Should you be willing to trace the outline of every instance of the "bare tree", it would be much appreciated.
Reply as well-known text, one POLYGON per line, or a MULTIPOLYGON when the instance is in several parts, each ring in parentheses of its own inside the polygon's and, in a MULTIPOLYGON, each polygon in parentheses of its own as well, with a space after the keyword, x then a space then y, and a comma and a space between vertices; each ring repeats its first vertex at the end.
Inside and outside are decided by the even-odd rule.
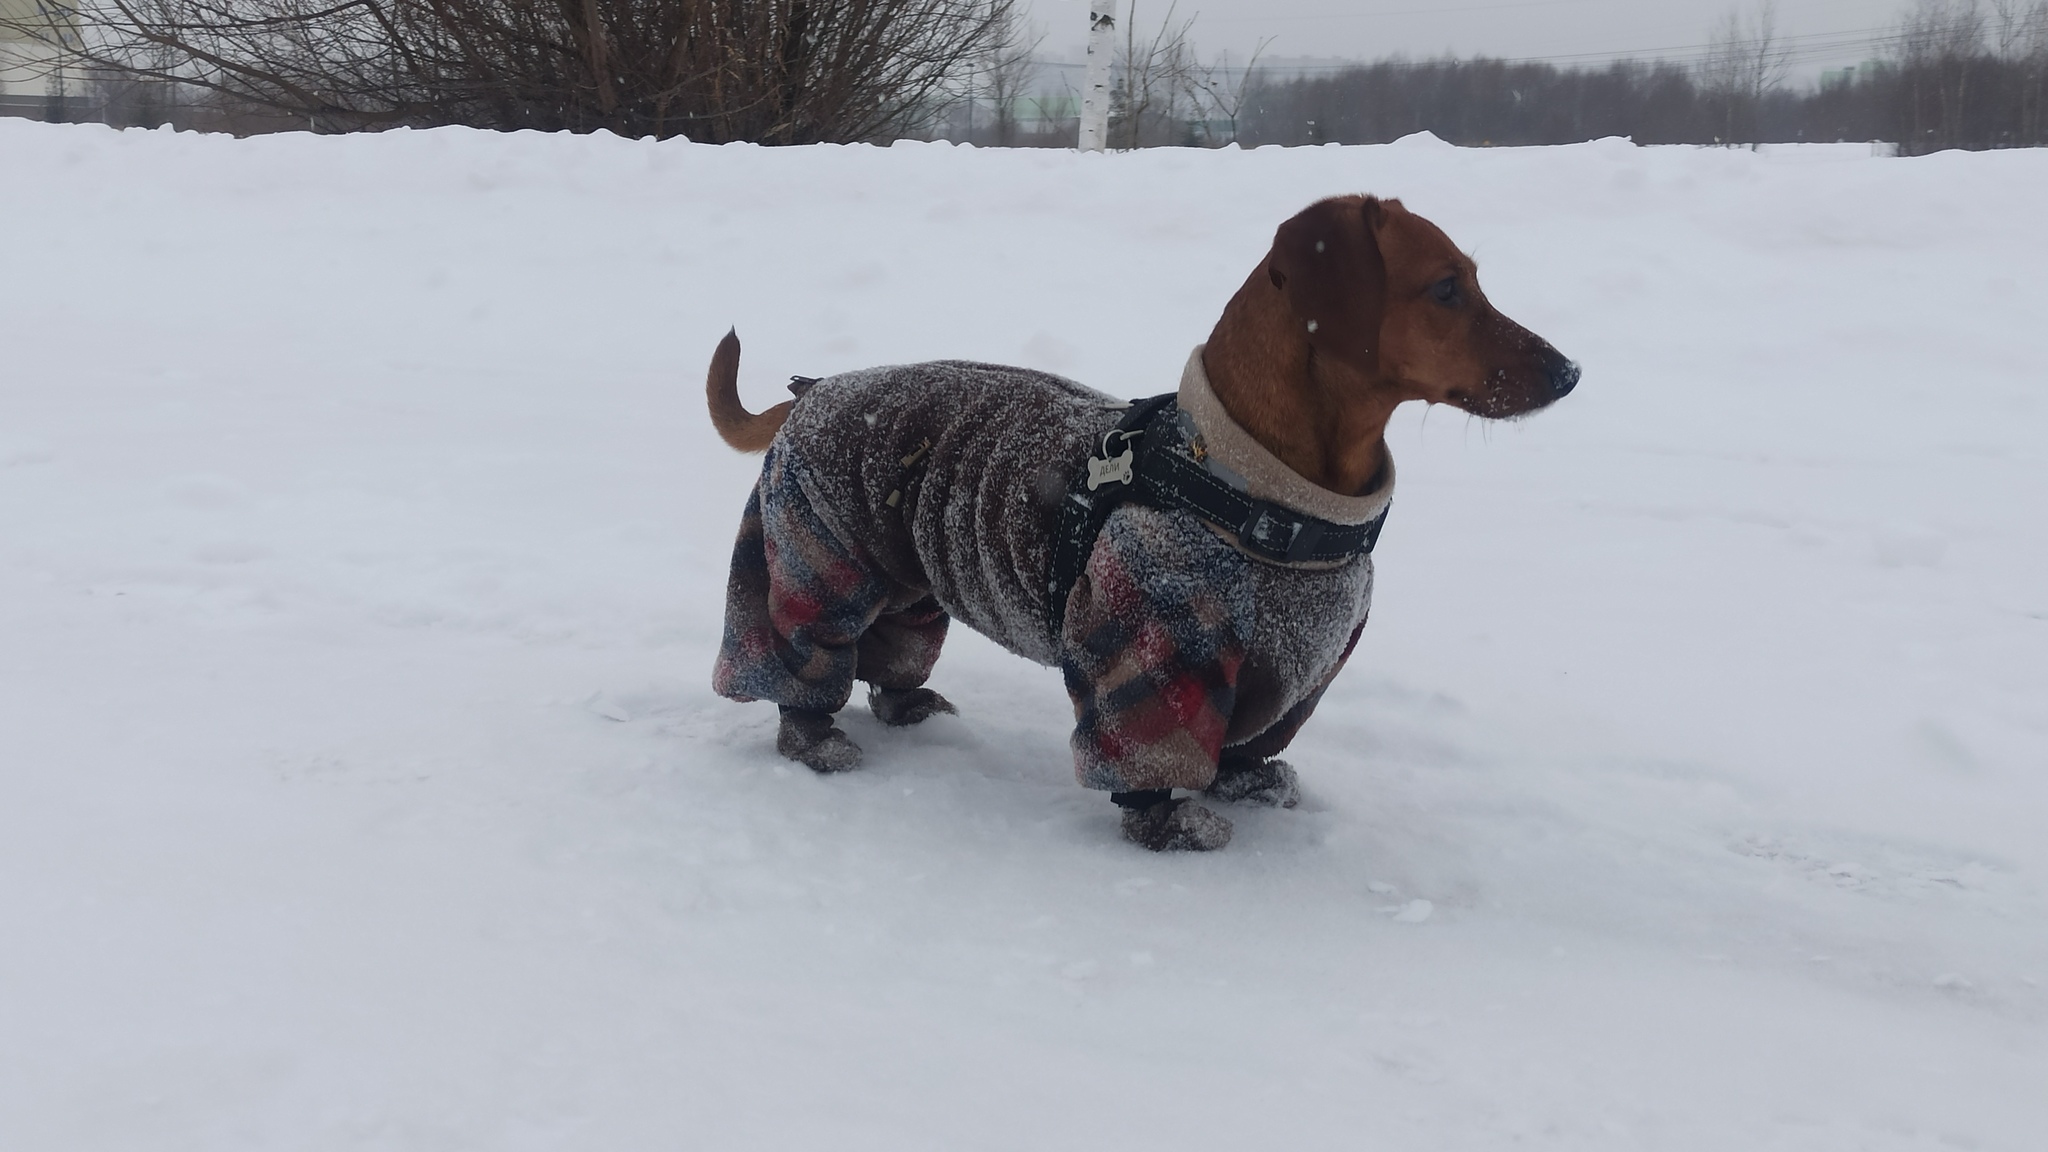
POLYGON ((1964 136, 1963 121, 1977 59, 1985 44, 1986 20, 1977 0, 1914 0, 1900 27, 1896 42, 1898 61, 1908 80, 1908 139, 1901 142, 1906 151, 1928 151, 1955 146, 1964 136))
POLYGON ((1113 143, 1121 137, 1123 148, 1142 148, 1147 121, 1171 123, 1194 65, 1195 53, 1188 39, 1194 17, 1176 24, 1177 0, 1170 2, 1165 17, 1148 42, 1137 39, 1137 3, 1133 0, 1125 25, 1126 43, 1117 61, 1119 78, 1113 87, 1110 134, 1113 143))
POLYGON ((1720 142, 1730 145, 1740 142, 1756 143, 1758 130, 1757 115, 1766 93, 1782 81, 1787 64, 1776 35, 1776 0, 1761 0, 1748 16, 1730 8, 1710 32, 1707 54, 1699 68, 1701 89, 1719 105, 1724 130, 1720 142))
POLYGON ((2013 38, 2018 72, 2017 94, 2018 114, 2015 142, 2025 145, 2040 142, 2048 133, 2048 84, 2048 0, 2037 0, 2019 19, 2019 33, 2013 38))
POLYGON ((2025 11, 2019 0, 1989 0, 1991 10, 1990 31, 1997 55, 2002 60, 2012 59, 2014 48, 2022 37, 2025 11))
POLYGON ((2007 62, 2021 61, 2048 48, 2048 0, 2036 0, 2030 5, 2023 5, 2022 0, 1991 0, 1992 16, 1991 32, 1998 57, 2007 62))
POLYGON ((1190 52, 1193 63, 1184 76, 1184 83, 1192 108, 1203 118, 1223 121, 1227 126, 1227 139, 1215 141, 1218 145, 1238 142, 1240 120, 1247 96, 1256 85, 1258 59, 1272 42, 1272 37, 1258 42, 1243 68, 1233 69, 1226 49, 1215 61, 1204 64, 1190 52))
POLYGON ((2013 139, 2015 143, 2034 139, 2039 133, 2044 66, 2048 66, 2048 0, 2036 0, 2030 7, 2019 0, 1991 0, 1991 36, 2006 86, 2010 88, 2018 113, 2013 139))
POLYGON ((1043 31, 1027 33, 1014 11, 1005 10, 994 24, 978 71, 981 91, 985 93, 991 106, 994 125, 994 141, 998 146, 1009 147, 1017 143, 1017 107, 1036 71, 1035 53, 1044 39, 1043 31))
POLYGON ((622 135, 791 143, 867 139, 907 130, 936 111, 986 52, 1015 0, 81 0, 76 12, 85 41, 65 54, 72 65, 98 74, 177 82, 241 106, 271 111, 324 131, 459 123, 494 128, 607 129, 622 135))

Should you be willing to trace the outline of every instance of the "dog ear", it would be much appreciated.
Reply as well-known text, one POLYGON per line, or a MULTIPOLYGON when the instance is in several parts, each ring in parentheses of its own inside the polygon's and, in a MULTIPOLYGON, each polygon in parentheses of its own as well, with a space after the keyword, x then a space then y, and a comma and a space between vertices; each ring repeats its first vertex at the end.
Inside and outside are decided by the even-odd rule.
POLYGON ((1267 263, 1269 276, 1286 297, 1315 351, 1363 371, 1374 370, 1386 292, 1386 270, 1376 235, 1386 216, 1380 201, 1375 197, 1348 196, 1320 201, 1280 225, 1267 263))

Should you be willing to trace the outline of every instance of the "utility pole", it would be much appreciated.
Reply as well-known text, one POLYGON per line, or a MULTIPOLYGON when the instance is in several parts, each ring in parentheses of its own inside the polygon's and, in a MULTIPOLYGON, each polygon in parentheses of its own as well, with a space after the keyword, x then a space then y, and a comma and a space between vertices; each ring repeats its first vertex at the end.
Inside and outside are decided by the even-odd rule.
POLYGON ((1106 144, 1110 99, 1110 89, 1116 17, 1116 0, 1090 0, 1090 29, 1087 49, 1085 77, 1079 128, 1078 148, 1083 152, 1104 150, 1106 144))

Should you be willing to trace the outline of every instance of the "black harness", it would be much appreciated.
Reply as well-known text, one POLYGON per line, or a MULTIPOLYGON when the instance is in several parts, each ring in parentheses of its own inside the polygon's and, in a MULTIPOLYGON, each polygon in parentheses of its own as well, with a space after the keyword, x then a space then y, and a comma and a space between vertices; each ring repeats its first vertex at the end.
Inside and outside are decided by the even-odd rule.
POLYGON ((1232 535, 1247 552, 1277 565, 1338 561, 1373 551, 1391 504, 1366 524, 1341 525, 1252 497, 1218 477, 1182 447, 1171 431, 1179 421, 1175 392, 1134 402, 1112 429, 1103 435, 1084 472, 1063 499, 1050 570, 1049 607, 1051 633, 1056 649, 1061 640, 1067 600, 1110 513, 1126 499, 1159 508, 1185 510, 1232 535))

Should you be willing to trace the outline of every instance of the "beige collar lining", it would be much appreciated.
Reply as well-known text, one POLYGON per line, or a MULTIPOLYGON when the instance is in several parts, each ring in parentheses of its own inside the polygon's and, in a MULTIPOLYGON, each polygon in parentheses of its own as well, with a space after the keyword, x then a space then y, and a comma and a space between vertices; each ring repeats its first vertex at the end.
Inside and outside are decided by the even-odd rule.
POLYGON ((1195 422, 1197 455, 1214 474, 1256 498, 1341 525, 1364 524, 1379 516, 1391 500, 1396 479, 1391 454, 1387 456, 1383 482, 1372 492, 1358 496, 1348 496, 1320 487, 1295 472, 1233 420, 1209 384, 1202 359, 1203 345, 1197 345, 1189 357, 1178 391, 1178 406, 1195 422))

